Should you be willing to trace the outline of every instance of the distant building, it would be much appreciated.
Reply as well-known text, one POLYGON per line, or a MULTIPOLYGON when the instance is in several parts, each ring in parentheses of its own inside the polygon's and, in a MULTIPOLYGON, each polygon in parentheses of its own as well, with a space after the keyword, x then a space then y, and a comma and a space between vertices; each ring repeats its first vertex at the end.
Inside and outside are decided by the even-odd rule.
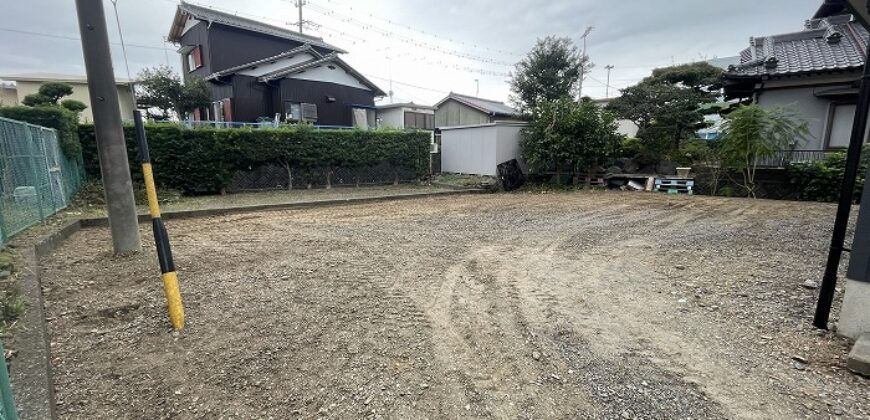
POLYGON ((806 21, 803 30, 791 33, 750 38, 750 46, 741 52, 740 64, 731 66, 726 73, 725 92, 726 99, 755 102, 764 107, 794 107, 809 123, 809 138, 797 144, 797 150, 833 150, 846 148, 849 144, 858 95, 858 89, 866 59, 865 53, 869 35, 867 29, 844 10, 845 5, 835 2, 826 2, 812 19, 806 21))
POLYGON ((334 126, 368 128, 376 125, 374 99, 386 95, 383 91, 338 56, 345 51, 318 38, 246 18, 183 2, 178 6, 168 39, 181 47, 183 75, 186 81, 196 77, 206 80, 213 101, 210 107, 193 111, 193 119, 233 122, 254 122, 261 118, 272 119, 277 115, 281 120, 291 122, 306 122, 322 126, 334 126))
MULTIPOLYGON (((40 86, 47 82, 62 82, 73 86, 73 94, 63 99, 72 99, 80 101, 87 105, 86 109, 80 113, 80 121, 84 123, 93 122, 93 115, 86 76, 45 73, 27 73, 29 74, 5 75, 0 76, 0 80, 15 83, 14 87, 6 87, 0 88, 0 106, 9 106, 20 105, 27 95, 38 93, 40 86)), ((116 78, 120 111, 123 120, 132 120, 135 107, 132 93, 130 80, 122 78, 116 78)))
POLYGON ((378 128, 416 129, 431 130, 435 129, 434 120, 435 108, 431 106, 420 105, 412 103, 385 104, 376 106, 378 124, 378 128))
MULTIPOLYGON (((633 121, 625 119, 617 119, 618 127, 617 132, 627 137, 636 137, 639 130, 639 128, 633 121)), ((594 99, 593 102, 605 109, 615 98, 602 98, 600 99, 594 99)))
POLYGON ((448 96, 435 105, 435 128, 485 124, 503 121, 524 121, 523 116, 520 112, 502 102, 463 95, 451 92, 448 96))
POLYGON ((17 90, 14 82, 4 82, 0 81, 0 107, 5 106, 14 106, 18 105, 17 90))

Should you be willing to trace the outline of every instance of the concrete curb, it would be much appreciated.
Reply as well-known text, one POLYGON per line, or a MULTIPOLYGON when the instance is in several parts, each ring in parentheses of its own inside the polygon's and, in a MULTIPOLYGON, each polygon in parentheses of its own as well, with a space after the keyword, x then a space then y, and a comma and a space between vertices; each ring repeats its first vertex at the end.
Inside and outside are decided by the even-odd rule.
POLYGON ((865 333, 859 337, 849 355, 847 361, 847 368, 854 373, 866 377, 870 378, 870 333, 865 333))
MULTIPOLYGON (((86 227, 108 226, 108 218, 92 218, 73 221, 40 239, 31 247, 21 249, 26 265, 19 280, 20 292, 29 305, 20 321, 21 329, 16 332, 16 344, 19 354, 13 361, 10 376, 19 417, 23 419, 56 419, 53 379, 49 338, 44 310, 44 303, 40 278, 40 260, 58 248, 67 239, 75 233, 86 227)), ((488 193, 493 191, 474 189, 464 189, 441 192, 393 195, 345 199, 337 199, 302 202, 171 212, 162 214, 164 219, 183 219, 286 209, 301 209, 345 205, 351 205, 432 197, 488 193)), ((150 221, 150 215, 139 215, 139 222, 150 221)))
POLYGON ((23 249, 21 253, 25 260, 25 267, 19 280, 19 286, 22 297, 27 301, 28 306, 20 320, 21 329, 16 331, 15 338, 18 355, 13 359, 10 375, 15 403, 21 419, 56 419, 54 392, 54 384, 50 359, 50 347, 44 311, 44 303, 40 279, 40 259, 57 249, 63 242, 82 227, 80 221, 74 221, 65 225, 58 230, 39 239, 34 246, 23 249))
MULTIPOLYGON (((245 206, 209 209, 179 211, 162 213, 162 219, 167 220, 176 220, 224 215, 280 210, 288 210, 347 205, 353 205, 434 197, 448 196, 466 194, 483 194, 493 192, 488 190, 476 189, 463 189, 450 191, 406 194, 355 198, 320 200, 300 202, 245 206)), ((82 219, 80 223, 82 228, 108 226, 108 217, 82 219)), ((145 223, 151 220, 149 215, 142 213, 139 217, 140 223, 145 223)))

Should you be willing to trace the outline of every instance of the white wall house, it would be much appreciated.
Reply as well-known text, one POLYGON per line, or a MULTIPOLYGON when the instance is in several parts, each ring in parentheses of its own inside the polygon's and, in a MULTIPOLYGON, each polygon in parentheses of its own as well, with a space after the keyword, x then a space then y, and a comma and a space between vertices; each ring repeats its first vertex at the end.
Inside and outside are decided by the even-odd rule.
POLYGON ((527 172, 520 156, 520 134, 526 123, 504 121, 484 124, 441 128, 441 172, 493 176, 497 176, 497 165, 515 159, 519 160, 523 169, 527 172))
POLYGON ((797 112, 809 125, 809 134, 806 139, 796 139, 796 150, 841 150, 848 146, 856 108, 858 88, 865 60, 864 52, 869 32, 849 14, 838 11, 832 15, 826 15, 824 7, 814 18, 806 21, 801 31, 791 33, 750 38, 750 47, 741 52, 741 64, 730 67, 726 75, 725 94, 727 99, 752 100, 765 108, 788 107, 797 112))
MULTIPOLYGON (((3 93, 2 107, 20 104, 27 95, 38 93, 40 86, 47 82, 62 82, 73 86, 73 94, 62 99, 74 99, 82 102, 88 107, 80 113, 80 122, 85 123, 93 122, 93 115, 86 76, 69 75, 48 73, 27 73, 29 74, 6 75, 0 76, 0 80, 8 82, 15 82, 15 87, 2 89, 10 93, 3 93), (12 100, 14 94, 15 102, 12 100)), ((130 79, 116 78, 120 110, 122 119, 130 122, 133 118, 134 104, 130 79)))
POLYGON ((431 106, 421 105, 412 103, 403 103, 379 105, 376 108, 376 116, 378 123, 378 128, 414 129, 433 130, 435 129, 434 120, 435 108, 431 106))
MULTIPOLYGON (((629 138, 636 137, 639 130, 639 128, 633 121, 625 119, 618 119, 617 121, 618 127, 616 132, 629 138)), ((616 98, 602 98, 593 100, 593 102, 603 108, 605 108, 608 104, 616 98)))

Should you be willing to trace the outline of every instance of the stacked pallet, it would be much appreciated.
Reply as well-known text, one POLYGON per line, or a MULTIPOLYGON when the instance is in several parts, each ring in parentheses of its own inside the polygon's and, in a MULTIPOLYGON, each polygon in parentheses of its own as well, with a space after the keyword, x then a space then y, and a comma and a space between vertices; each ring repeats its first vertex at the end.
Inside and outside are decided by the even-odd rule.
POLYGON ((655 190, 659 192, 666 192, 670 194, 682 194, 693 195, 694 179, 684 178, 657 178, 655 182, 655 190))

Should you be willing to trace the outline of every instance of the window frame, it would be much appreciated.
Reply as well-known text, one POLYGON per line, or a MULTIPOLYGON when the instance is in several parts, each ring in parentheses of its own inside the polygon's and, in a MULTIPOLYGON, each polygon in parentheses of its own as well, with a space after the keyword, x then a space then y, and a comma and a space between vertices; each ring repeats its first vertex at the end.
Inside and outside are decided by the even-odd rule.
MULTIPOLYGON (((837 107, 846 106, 856 106, 857 110, 857 100, 847 99, 849 100, 838 100, 829 102, 825 125, 824 138, 823 146, 825 151, 843 151, 848 150, 848 144, 845 146, 831 146, 831 137, 832 137, 837 107)), ((868 139, 865 133, 864 144, 867 144, 868 139)), ((853 117, 853 125, 854 123, 854 115, 853 117)))
POLYGON ((187 54, 186 59, 187 57, 188 73, 193 72, 203 67, 201 48, 201 45, 197 45, 187 54))

